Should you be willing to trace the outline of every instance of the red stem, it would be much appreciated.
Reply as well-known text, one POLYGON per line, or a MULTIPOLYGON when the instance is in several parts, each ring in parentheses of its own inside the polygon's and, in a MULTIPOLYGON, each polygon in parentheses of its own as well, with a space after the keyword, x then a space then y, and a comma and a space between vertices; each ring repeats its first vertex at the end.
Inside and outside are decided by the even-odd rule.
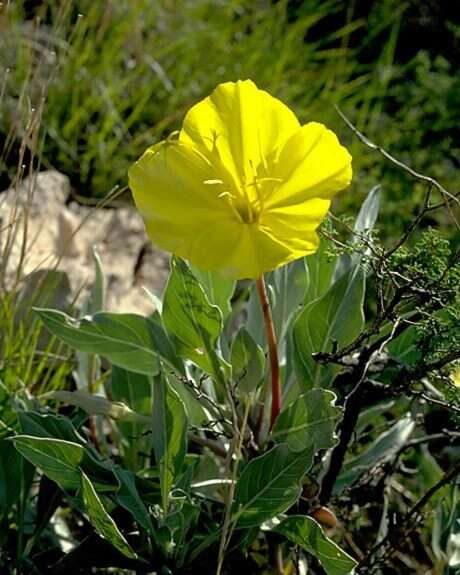
POLYGON ((270 429, 271 430, 281 410, 281 395, 280 372, 277 348, 277 343, 275 331, 263 275, 255 281, 262 309, 268 346, 271 370, 272 397, 271 406, 270 429))

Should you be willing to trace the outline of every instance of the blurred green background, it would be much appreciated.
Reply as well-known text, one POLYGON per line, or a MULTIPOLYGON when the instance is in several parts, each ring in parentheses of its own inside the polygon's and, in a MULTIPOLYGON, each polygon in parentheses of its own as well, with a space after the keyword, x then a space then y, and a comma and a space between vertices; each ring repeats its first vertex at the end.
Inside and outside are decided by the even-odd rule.
POLYGON ((355 211, 373 184, 383 184, 385 232, 393 236, 411 217, 423 194, 421 186, 357 142, 333 108, 336 103, 366 135, 418 170, 436 177, 447 189, 454 190, 460 159, 460 17, 454 1, 407 0, 342 1, 332 0, 285 1, 265 0, 123 0, 98 2, 93 0, 4 1, 0 13, 0 189, 8 186, 20 163, 32 157, 43 168, 55 167, 69 176, 77 194, 90 198, 103 198, 115 185, 125 186, 127 166, 147 147, 179 127, 186 109, 222 81, 249 78, 289 104, 303 122, 314 120, 328 124, 353 151, 355 174, 352 190, 341 197, 339 210, 355 211), (27 139, 32 122, 40 122, 39 137, 27 139))

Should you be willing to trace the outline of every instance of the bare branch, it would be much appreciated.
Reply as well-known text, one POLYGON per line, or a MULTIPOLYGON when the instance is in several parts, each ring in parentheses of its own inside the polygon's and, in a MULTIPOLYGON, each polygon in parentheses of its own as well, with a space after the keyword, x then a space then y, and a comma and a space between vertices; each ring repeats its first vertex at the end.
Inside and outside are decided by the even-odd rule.
POLYGON ((341 110, 337 105, 335 108, 342 119, 352 131, 359 139, 363 143, 369 148, 377 151, 392 163, 407 172, 415 178, 428 184, 434 187, 444 196, 448 198, 455 203, 460 204, 460 200, 456 195, 452 194, 441 185, 438 181, 431 177, 416 171, 404 163, 393 156, 380 146, 374 143, 358 130, 341 110))
POLYGON ((398 527, 391 530, 389 534, 373 547, 364 559, 358 564, 357 575, 369 575, 372 571, 368 570, 376 566, 376 564, 382 561, 382 552, 386 551, 386 557, 395 551, 391 546, 396 541, 401 540, 401 536, 406 535, 413 530, 417 517, 428 502, 437 492, 450 483, 460 474, 460 461, 450 468, 437 483, 436 483, 421 496, 398 523, 398 527))

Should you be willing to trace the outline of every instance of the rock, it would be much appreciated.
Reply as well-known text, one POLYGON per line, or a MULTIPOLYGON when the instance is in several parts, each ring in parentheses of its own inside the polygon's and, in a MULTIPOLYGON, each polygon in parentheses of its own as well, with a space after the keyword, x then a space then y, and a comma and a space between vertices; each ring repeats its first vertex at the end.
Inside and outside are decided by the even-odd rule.
POLYGON ((84 301, 91 287, 94 277, 93 247, 98 251, 106 278, 107 289, 106 308, 113 311, 147 314, 153 312, 153 305, 143 289, 144 284, 149 290, 158 293, 162 291, 168 272, 168 257, 151 246, 146 237, 142 220, 134 208, 101 209, 82 206, 74 202, 66 205, 70 192, 70 185, 67 177, 55 171, 46 171, 27 178, 15 189, 11 188, 0 194, 0 249, 4 257, 0 269, 0 280, 6 289, 20 289, 29 274, 41 269, 56 269, 67 273, 77 305, 84 301))
POLYGON ((77 257, 83 253, 85 249, 84 243, 81 239, 78 233, 78 230, 81 220, 78 214, 73 214, 69 209, 64 209, 58 212, 58 217, 57 221, 58 229, 55 239, 55 249, 57 254, 62 257, 77 257))

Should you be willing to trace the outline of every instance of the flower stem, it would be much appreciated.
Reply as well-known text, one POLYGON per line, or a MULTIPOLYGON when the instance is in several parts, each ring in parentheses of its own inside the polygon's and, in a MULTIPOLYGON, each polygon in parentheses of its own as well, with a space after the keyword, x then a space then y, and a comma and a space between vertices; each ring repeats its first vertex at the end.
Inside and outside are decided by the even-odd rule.
POLYGON ((263 274, 256 282, 257 289, 263 313, 265 327, 269 353, 271 372, 271 384, 272 397, 271 406, 270 429, 271 430, 278 416, 281 409, 281 396, 280 373, 276 336, 265 284, 263 274))

